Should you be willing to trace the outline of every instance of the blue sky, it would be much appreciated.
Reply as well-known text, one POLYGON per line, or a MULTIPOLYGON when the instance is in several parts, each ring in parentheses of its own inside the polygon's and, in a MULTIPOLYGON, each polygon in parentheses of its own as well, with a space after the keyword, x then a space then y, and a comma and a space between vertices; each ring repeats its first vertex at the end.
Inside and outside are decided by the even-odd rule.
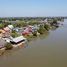
POLYGON ((0 0, 0 17, 19 17, 32 16, 32 17, 37 16, 67 16, 67 0, 0 0))

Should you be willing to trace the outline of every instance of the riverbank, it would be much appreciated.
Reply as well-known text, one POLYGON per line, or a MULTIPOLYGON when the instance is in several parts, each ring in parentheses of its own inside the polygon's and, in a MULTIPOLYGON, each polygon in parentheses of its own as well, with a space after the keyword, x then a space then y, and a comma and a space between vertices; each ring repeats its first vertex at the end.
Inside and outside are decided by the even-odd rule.
MULTIPOLYGON (((23 48, 25 47, 25 43, 21 42, 21 43, 14 45, 12 45, 12 50, 23 48)), ((3 53, 6 51, 6 47, 4 47, 0 49, 0 56, 4 54, 3 53)))
MULTIPOLYGON (((57 20, 56 19, 52 19, 51 22, 43 22, 42 24, 42 22, 35 25, 29 25, 25 27, 24 28, 23 33, 18 31, 20 28, 17 30, 17 27, 15 30, 15 28, 11 30, 10 35, 11 33, 10 37, 6 38, 3 39, 6 39, 6 42, 10 42, 7 44, 6 45, 3 49, 0 50, 3 51, 1 50, 5 51, 7 49, 8 50, 16 48, 23 47, 24 44, 26 44, 21 42, 25 40, 23 39, 27 39, 28 42, 31 40, 40 36, 47 33, 48 32, 53 29, 55 29, 59 27, 59 24, 57 20), (18 34, 21 34, 21 36, 17 37, 15 36, 18 36, 18 34), (15 37, 16 37, 17 38, 12 38, 12 36, 15 37), (15 43, 15 45, 13 44, 10 43, 14 43, 15 43), (21 39, 22 37, 22 41, 21 39), (20 39, 20 37, 21 37, 21 38, 20 39), (11 42, 11 41, 12 41, 13 42, 11 42), (18 43, 18 44, 17 45, 17 43, 18 43)), ((9 26, 13 28, 13 26, 11 25, 7 25, 9 26)), ((22 31, 22 28, 21 29, 22 31)), ((2 53, 1 52, 1 54, 2 54, 2 53)))
POLYGON ((63 26, 60 26, 59 28, 51 30, 52 31, 48 31, 50 32, 42 35, 40 35, 40 37, 33 38, 29 43, 28 41, 28 46, 24 48, 25 47, 21 48, 23 47, 19 48, 14 49, 16 50, 8 50, 5 52, 4 53, 1 57, 0 55, 0 66, 2 67, 6 67, 4 66, 9 67, 10 67, 11 64, 11 67, 13 66, 17 67, 21 66, 20 67, 24 66, 22 67, 33 67, 31 66, 36 67, 43 67, 41 66, 46 67, 63 67, 67 65, 67 36, 66 38, 67 32, 67 19, 64 23, 63 21, 63 26))

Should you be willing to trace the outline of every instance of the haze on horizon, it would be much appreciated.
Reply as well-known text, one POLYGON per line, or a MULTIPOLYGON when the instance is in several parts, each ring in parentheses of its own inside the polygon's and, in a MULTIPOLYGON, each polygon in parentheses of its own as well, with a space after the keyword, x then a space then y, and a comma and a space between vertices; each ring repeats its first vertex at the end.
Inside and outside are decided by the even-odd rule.
POLYGON ((38 17, 49 16, 67 16, 67 7, 66 9, 67 4, 67 0, 0 0, 0 17, 36 17, 40 16, 38 17))

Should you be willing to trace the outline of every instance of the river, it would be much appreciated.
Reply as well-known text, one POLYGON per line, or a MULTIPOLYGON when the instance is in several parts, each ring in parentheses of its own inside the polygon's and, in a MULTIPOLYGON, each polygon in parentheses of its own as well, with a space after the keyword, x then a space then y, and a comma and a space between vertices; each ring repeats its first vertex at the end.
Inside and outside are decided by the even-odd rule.
POLYGON ((0 67, 67 67, 67 19, 65 19, 63 23, 63 26, 61 26, 55 30, 50 31, 47 35, 43 35, 40 37, 36 38, 29 42, 29 45, 28 43, 27 47, 16 50, 6 51, 4 55, 0 56, 0 67))

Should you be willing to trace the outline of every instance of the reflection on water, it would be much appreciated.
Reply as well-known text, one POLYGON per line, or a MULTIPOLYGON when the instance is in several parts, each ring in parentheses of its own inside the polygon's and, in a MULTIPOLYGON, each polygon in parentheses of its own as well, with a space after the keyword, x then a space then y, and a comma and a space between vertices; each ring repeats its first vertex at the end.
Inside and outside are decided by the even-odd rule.
POLYGON ((59 27, 57 27, 53 26, 51 30, 54 31, 59 27))
POLYGON ((66 25, 67 21, 66 19, 65 22, 62 24, 64 25, 56 29, 53 29, 56 31, 50 31, 45 34, 35 38, 33 38, 33 40, 29 42, 28 43, 25 47, 18 48, 13 50, 7 51, 1 56, 0 57, 0 66, 3 67, 67 67, 67 36, 66 38, 67 34, 67 23, 66 25))
POLYGON ((30 47, 29 44, 29 42, 35 42, 36 41, 39 39, 41 39, 41 40, 46 38, 49 34, 49 32, 44 32, 46 33, 37 37, 32 38, 32 39, 28 42, 27 42, 19 47, 15 48, 11 50, 7 50, 4 52, 3 52, 1 56, 8 56, 12 54, 13 53, 25 48, 30 47))
POLYGON ((16 52, 20 50, 21 49, 27 48, 28 47, 28 43, 24 44, 11 50, 7 50, 3 52, 1 56, 5 56, 6 57, 11 55, 11 54, 16 52))

